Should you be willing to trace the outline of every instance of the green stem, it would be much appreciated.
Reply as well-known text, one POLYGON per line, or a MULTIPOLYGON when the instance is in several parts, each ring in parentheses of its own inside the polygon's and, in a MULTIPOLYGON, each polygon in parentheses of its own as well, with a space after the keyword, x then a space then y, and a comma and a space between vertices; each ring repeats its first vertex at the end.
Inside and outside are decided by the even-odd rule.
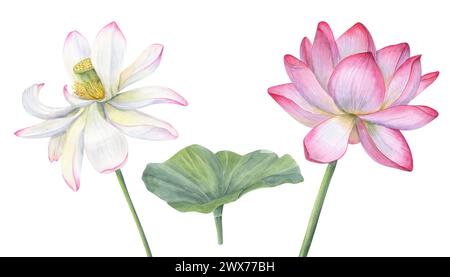
POLYGON ((306 257, 308 254, 314 235, 318 222, 327 191, 337 163, 337 161, 329 163, 324 174, 321 185, 312 210, 309 221, 299 256, 302 257, 306 257))
POLYGON ((127 202, 130 210, 132 214, 134 220, 139 232, 140 236, 146 252, 147 257, 152 257, 152 254, 149 246, 143 229, 133 204, 127 189, 124 178, 120 169, 119 169, 115 171, 116 173, 117 178, 127 202))
POLYGON ((218 244, 221 245, 223 244, 223 234, 222 221, 222 217, 223 205, 216 208, 213 213, 214 215, 215 223, 216 227, 218 244))

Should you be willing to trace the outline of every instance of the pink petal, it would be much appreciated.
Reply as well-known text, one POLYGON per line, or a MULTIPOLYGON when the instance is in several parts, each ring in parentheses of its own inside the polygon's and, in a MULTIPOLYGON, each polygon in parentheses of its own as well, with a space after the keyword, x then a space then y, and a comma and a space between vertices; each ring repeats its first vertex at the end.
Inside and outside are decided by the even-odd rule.
POLYGON ((383 48, 377 51, 376 56, 377 63, 381 70, 386 84, 389 84, 395 72, 410 56, 410 46, 406 43, 399 43, 401 44, 391 45, 383 48))
POLYGON ((337 107, 333 100, 327 92, 322 88, 311 69, 304 63, 296 58, 290 55, 286 55, 284 59, 285 63, 286 70, 291 80, 302 97, 311 105, 325 112, 335 114, 340 114, 341 112, 337 107))
POLYGON ((414 56, 405 61, 394 74, 392 79, 388 86, 384 102, 384 108, 392 105, 399 105, 408 104, 415 96, 417 92, 420 82, 421 76, 421 69, 420 56, 414 56))
POLYGON ((400 131, 377 125, 376 125, 359 120, 357 122, 358 131, 363 147, 371 158, 377 162, 383 165, 407 171, 412 171, 413 167, 413 161, 409 146, 400 131))
POLYGON ((396 106, 367 115, 358 116, 362 119, 375 124, 382 125, 389 128, 404 130, 411 130, 416 129, 422 127, 430 122, 438 116, 438 112, 430 107, 424 106, 415 106, 399 105, 401 106, 396 106))
POLYGON ((312 66, 319 82, 323 88, 327 88, 328 81, 333 71, 333 70, 339 59, 339 54, 335 40, 331 29, 326 22, 319 22, 313 44, 311 50, 312 62, 312 66))
POLYGON ((356 125, 355 125, 352 130, 349 138, 349 144, 356 144, 360 143, 360 141, 359 134, 358 134, 356 125))
POLYGON ((360 23, 357 23, 349 29, 342 35, 336 41, 340 56, 341 60, 349 56, 355 54, 367 52, 371 52, 375 58, 376 50, 374 42, 370 33, 364 25, 360 23))
POLYGON ((420 82, 419 86, 417 90, 416 96, 418 95, 436 80, 439 75, 439 72, 437 71, 435 72, 428 73, 422 76, 420 82))
POLYGON ((301 43, 300 50, 300 60, 304 62, 307 65, 311 67, 312 65, 311 55, 311 51, 312 45, 310 41, 307 37, 304 37, 301 43))
POLYGON ((268 92, 273 99, 289 114, 295 119, 301 123, 309 127, 313 127, 321 122, 331 117, 312 106, 302 97, 293 84, 284 84, 269 88, 268 92))
POLYGON ((384 80, 372 54, 367 52, 353 55, 346 58, 338 64, 329 81, 328 90, 331 96, 334 98, 337 105, 346 112, 356 114, 373 112, 378 110, 381 106, 383 102, 385 90, 384 80))
POLYGON ((321 163, 328 163, 340 159, 346 151, 348 144, 351 132, 355 123, 354 117, 348 116, 336 116, 318 125, 308 133, 304 140, 304 145, 305 157, 310 161, 321 163))

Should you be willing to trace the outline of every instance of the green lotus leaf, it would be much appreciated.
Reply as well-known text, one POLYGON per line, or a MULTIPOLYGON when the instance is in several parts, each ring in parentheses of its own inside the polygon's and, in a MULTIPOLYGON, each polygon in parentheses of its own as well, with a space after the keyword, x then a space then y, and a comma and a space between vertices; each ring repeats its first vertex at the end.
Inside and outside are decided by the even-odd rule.
POLYGON ((164 163, 151 163, 147 165, 142 178, 148 190, 167 202, 172 207, 182 212, 194 211, 204 213, 214 212, 218 233, 219 245, 222 241, 222 233, 221 222, 223 205, 236 200, 246 193, 258 188, 279 186, 284 183, 298 183, 304 181, 299 168, 294 159, 288 155, 278 157, 275 153, 265 150, 255 151, 242 156, 230 151, 222 151, 214 153, 200 145, 191 145, 181 150, 164 163))

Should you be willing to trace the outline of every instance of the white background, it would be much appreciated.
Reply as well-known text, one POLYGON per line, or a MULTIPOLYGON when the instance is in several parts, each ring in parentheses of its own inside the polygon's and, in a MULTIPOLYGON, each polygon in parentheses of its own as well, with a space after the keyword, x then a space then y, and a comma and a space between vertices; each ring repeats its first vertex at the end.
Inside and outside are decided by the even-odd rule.
POLYGON ((92 40, 100 28, 115 19, 128 39, 127 61, 131 62, 149 43, 164 43, 165 50, 160 68, 141 84, 167 85, 180 93, 191 103, 188 107, 162 105, 145 108, 147 112, 171 122, 181 134, 176 141, 150 142, 131 139, 129 160, 123 171, 155 256, 293 256, 297 255, 325 166, 305 161, 301 140, 309 130, 290 117, 267 95, 267 88, 288 81, 283 64, 283 54, 290 53, 296 55, 303 35, 313 38, 318 21, 326 20, 337 36, 359 20, 370 29, 378 48, 405 41, 411 44, 412 54, 422 54, 423 72, 439 70, 442 76, 413 103, 431 106, 441 113, 436 120, 422 129, 404 133, 414 154, 414 171, 409 173, 381 166, 370 159, 360 145, 352 146, 338 165, 328 193, 310 254, 316 256, 450 256, 450 184, 448 180, 449 157, 450 95, 449 16, 445 1, 135 1, 15 1, 1 2, 0 101, 0 256, 143 256, 144 252, 135 226, 114 174, 104 175, 96 173, 85 158, 83 166, 80 190, 75 194, 64 184, 58 163, 50 164, 47 159, 47 139, 20 139, 13 135, 14 131, 40 121, 25 113, 21 104, 21 92, 31 84, 45 82, 43 101, 53 105, 63 104, 62 86, 68 81, 62 63, 62 47, 67 32, 76 29, 92 40), (213 215, 178 212, 147 191, 140 177, 147 162, 163 162, 179 149, 197 142, 215 151, 226 149, 244 153, 263 148, 282 154, 289 153, 298 161, 305 178, 305 183, 255 191, 224 207, 224 246, 217 246, 213 215))

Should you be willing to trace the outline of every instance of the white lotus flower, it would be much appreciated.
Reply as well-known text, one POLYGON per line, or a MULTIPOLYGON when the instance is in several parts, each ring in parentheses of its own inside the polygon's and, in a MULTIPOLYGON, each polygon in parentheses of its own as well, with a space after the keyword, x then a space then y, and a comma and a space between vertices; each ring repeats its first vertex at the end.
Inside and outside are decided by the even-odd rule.
POLYGON ((65 41, 63 54, 66 68, 73 80, 73 93, 70 93, 68 87, 64 86, 64 95, 70 106, 58 108, 47 106, 39 101, 39 94, 44 84, 34 84, 23 92, 23 104, 27 112, 46 121, 18 131, 17 136, 29 138, 38 138, 49 137, 48 154, 50 161, 61 160, 62 172, 66 182, 75 192, 80 188, 80 173, 84 151, 97 172, 106 173, 113 172, 123 166, 127 159, 128 153, 127 141, 124 135, 147 140, 163 140, 176 138, 178 134, 170 124, 136 110, 147 105, 162 103, 188 105, 184 98, 169 88, 154 86, 125 90, 127 86, 151 74, 159 65, 163 48, 159 43, 151 45, 129 66, 122 70, 125 53, 126 41, 121 31, 114 21, 106 26, 99 32, 91 49, 86 39, 77 31, 70 32, 65 41))

